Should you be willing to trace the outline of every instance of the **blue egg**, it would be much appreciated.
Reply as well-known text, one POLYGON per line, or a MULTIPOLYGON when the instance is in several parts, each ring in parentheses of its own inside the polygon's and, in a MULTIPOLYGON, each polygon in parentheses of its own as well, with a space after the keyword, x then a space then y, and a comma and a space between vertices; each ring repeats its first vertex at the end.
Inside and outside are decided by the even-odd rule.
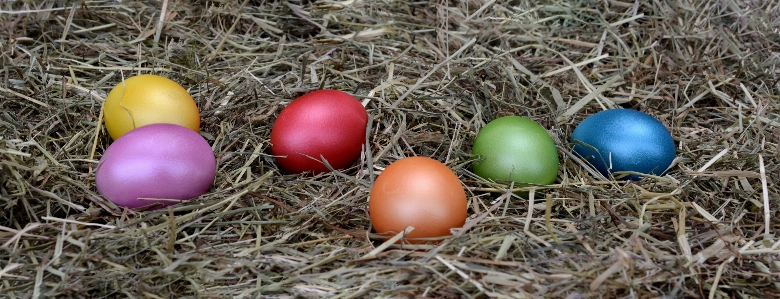
MULTIPOLYGON (((661 175, 671 164, 675 156, 675 145, 670 133, 661 122, 649 115, 639 111, 626 109, 612 109, 599 112, 587 118, 576 127, 571 137, 574 152, 585 159, 607 178, 614 172, 631 171, 646 174, 661 175)), ((625 177, 632 180, 640 180, 640 176, 633 174, 625 177)))

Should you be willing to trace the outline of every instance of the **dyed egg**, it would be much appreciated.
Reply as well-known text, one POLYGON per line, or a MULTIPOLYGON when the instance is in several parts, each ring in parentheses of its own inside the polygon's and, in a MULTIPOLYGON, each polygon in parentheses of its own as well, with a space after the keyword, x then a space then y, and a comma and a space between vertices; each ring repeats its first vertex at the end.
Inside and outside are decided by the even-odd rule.
POLYGON ((378 234, 390 237, 395 235, 409 226, 413 226, 414 230, 405 237, 405 243, 424 243, 426 240, 407 240, 418 238, 431 238, 451 235, 450 229, 463 227, 467 216, 467 201, 465 192, 460 181, 453 171, 443 164, 431 158, 418 156, 400 159, 389 165, 376 179, 370 193, 369 206, 369 213, 375 230, 378 234))
MULTIPOLYGON (((571 141, 574 145, 573 150, 580 156, 584 158, 607 178, 614 172, 629 171, 645 174, 661 175, 671 164, 675 157, 675 145, 670 133, 662 123, 651 116, 639 111, 627 109, 612 109, 599 112, 587 118, 576 127, 571 137, 571 141)), ((632 173, 626 178, 637 181, 641 177, 632 173)))
POLYGON ((106 150, 100 160, 96 172, 96 184, 98 192, 107 199, 119 206, 130 208, 145 206, 157 202, 165 206, 174 204, 178 201, 191 199, 207 192, 213 182, 216 171, 216 161, 212 149, 204 138, 189 128, 172 124, 151 124, 132 130, 111 144, 106 150), (166 199, 170 200, 144 200, 149 198, 166 199))
POLYGON ((270 136, 271 146, 271 151, 280 167, 286 172, 295 174, 307 172, 313 174, 327 172, 328 169, 323 162, 323 158, 335 169, 340 169, 348 167, 360 156, 365 139, 366 128, 368 121, 368 115, 365 109, 357 99, 346 93, 335 90, 319 90, 304 95, 293 101, 281 111, 272 128, 270 136))
POLYGON ((166 123, 177 124, 198 132, 200 124, 200 116, 195 102, 188 92, 179 84, 167 78, 149 74, 145 74, 128 78, 115 86, 108 95, 103 108, 106 128, 114 141, 129 131, 142 126, 155 123, 166 123))
POLYGON ((476 156, 472 168, 475 174, 483 178, 496 181, 514 181, 516 187, 522 187, 523 183, 540 184, 552 184, 558 175, 559 163, 557 150, 553 140, 543 127, 530 119, 518 116, 505 116, 492 121, 480 130, 473 144, 472 154, 476 156))

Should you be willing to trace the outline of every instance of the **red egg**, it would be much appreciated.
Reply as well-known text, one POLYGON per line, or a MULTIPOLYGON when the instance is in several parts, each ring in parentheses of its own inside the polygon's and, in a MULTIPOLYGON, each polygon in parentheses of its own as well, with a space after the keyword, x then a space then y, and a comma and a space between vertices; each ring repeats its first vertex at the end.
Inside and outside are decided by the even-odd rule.
POLYGON ((293 101, 281 111, 273 126, 270 137, 271 145, 271 151, 280 167, 285 171, 291 173, 302 173, 306 172, 315 174, 329 171, 321 159, 324 158, 335 169, 342 169, 351 165, 360 155, 365 139, 365 133, 368 117, 366 110, 358 100, 349 94, 335 90, 318 90, 304 95, 293 101))
POLYGON ((452 228, 458 228, 463 226, 467 217, 467 198, 460 181, 453 171, 445 165, 431 158, 425 157, 408 157, 399 160, 388 166, 377 178, 370 193, 369 206, 369 212, 374 228, 378 234, 390 237, 399 233, 409 226, 413 226, 414 230, 405 236, 406 243, 424 243, 426 240, 407 240, 418 238, 430 238, 448 236, 452 228))
POLYGON ((133 208, 150 205, 156 202, 162 204, 162 207, 174 204, 181 200, 188 200, 203 194, 208 191, 214 180, 216 169, 216 160, 211 148, 205 139, 191 129, 178 125, 161 123, 143 126, 132 130, 121 136, 107 148, 100 160, 96 172, 96 184, 98 192, 104 197, 119 206, 133 208), (145 200, 151 198, 168 200, 145 200))

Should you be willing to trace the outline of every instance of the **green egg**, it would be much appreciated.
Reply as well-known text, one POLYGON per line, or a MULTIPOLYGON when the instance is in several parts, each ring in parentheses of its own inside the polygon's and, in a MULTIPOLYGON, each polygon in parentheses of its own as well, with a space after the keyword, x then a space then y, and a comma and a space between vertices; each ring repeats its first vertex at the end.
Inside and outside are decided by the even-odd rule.
POLYGON ((554 182, 557 176, 559 165, 558 153, 553 140, 543 127, 530 119, 518 116, 506 116, 494 120, 487 124, 478 134, 474 142, 472 152, 475 158, 472 168, 475 174, 483 178, 499 182, 515 181, 515 187, 527 186, 523 183, 538 184, 550 184, 554 182))

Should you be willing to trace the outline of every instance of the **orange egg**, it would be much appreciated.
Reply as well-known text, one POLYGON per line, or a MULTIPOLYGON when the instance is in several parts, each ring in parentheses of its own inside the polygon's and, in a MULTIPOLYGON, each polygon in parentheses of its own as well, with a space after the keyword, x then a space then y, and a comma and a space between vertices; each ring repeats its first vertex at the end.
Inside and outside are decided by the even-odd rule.
POLYGON ((410 225, 415 229, 405 237, 405 243, 424 243, 429 241, 423 240, 407 240, 418 238, 431 238, 451 235, 450 229, 463 227, 467 216, 467 201, 465 192, 460 181, 453 171, 443 164, 431 158, 418 156, 403 158, 391 164, 378 176, 371 190, 369 202, 369 212, 374 228, 378 234, 390 237, 395 235, 410 225))
POLYGON ((110 136, 115 140, 126 133, 135 128, 154 123, 167 123, 181 125, 199 133, 200 117, 197 106, 190 94, 179 84, 167 78, 149 74, 145 74, 128 78, 116 85, 107 96, 104 106, 104 112, 105 124, 110 136))

